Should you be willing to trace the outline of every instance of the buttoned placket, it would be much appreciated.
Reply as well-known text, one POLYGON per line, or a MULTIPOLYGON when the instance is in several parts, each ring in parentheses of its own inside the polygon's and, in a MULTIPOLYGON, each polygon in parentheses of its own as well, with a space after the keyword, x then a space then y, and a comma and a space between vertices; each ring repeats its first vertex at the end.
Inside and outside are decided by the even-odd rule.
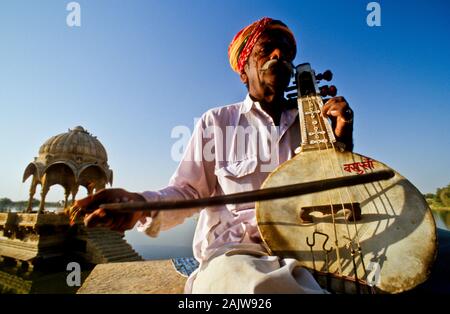
MULTIPOLYGON (((265 121, 264 125, 269 128, 277 128, 277 138, 271 137, 271 140, 276 140, 277 150, 277 158, 276 163, 279 164, 279 161, 283 159, 281 155, 282 151, 279 146, 282 145, 282 140, 284 136, 289 129, 295 121, 298 114, 296 109, 291 109, 283 111, 280 117, 280 123, 278 127, 276 127, 272 117, 263 110, 258 102, 252 101, 249 111, 253 113, 257 118, 266 120, 265 121)), ((272 135, 271 131, 268 132, 272 135)))
POLYGON ((280 119, 280 134, 278 140, 279 143, 287 131, 292 125, 295 121, 296 118, 298 114, 297 110, 293 109, 283 111, 280 119))

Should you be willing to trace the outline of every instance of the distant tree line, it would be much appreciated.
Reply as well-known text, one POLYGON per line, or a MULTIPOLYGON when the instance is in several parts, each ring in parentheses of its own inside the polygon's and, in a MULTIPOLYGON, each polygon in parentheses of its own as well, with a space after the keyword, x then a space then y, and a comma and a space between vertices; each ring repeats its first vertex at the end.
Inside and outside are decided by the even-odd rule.
MULTIPOLYGON (((5 198, 0 198, 0 212, 4 212, 9 210, 10 209, 16 209, 21 210, 27 207, 28 205, 28 200, 24 201, 12 201, 11 199, 4 197, 5 198)), ((46 202, 46 206, 49 207, 57 207, 61 206, 61 202, 46 202)), ((37 199, 33 198, 32 202, 32 206, 35 207, 39 206, 40 201, 37 199)))
POLYGON ((449 184, 445 187, 439 188, 437 189, 435 194, 431 193, 428 193, 424 195, 427 200, 435 207, 450 207, 450 184, 449 184))

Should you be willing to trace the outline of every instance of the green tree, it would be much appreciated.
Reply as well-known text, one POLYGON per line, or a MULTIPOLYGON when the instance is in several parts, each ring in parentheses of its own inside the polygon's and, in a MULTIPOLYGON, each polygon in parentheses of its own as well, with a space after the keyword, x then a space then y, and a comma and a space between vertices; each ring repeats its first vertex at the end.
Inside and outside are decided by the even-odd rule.
POLYGON ((0 210, 2 210, 2 211, 7 208, 9 208, 12 204, 13 206, 13 201, 11 199, 7 198, 0 198, 0 210))
POLYGON ((436 201, 446 207, 450 207, 450 184, 446 186, 448 187, 439 188, 437 189, 436 194, 436 201))

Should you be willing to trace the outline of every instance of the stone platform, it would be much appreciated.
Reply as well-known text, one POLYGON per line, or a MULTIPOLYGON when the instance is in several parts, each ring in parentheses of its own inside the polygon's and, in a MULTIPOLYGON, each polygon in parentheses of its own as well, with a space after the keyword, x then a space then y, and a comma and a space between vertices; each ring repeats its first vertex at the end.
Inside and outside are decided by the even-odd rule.
POLYGON ((80 294, 179 294, 183 293, 185 283, 187 278, 176 271, 174 266, 171 260, 156 260, 154 261, 148 261, 117 263, 103 264, 97 265, 87 278, 77 293, 80 294))
POLYGON ((32 268, 52 263, 58 260, 69 260, 82 262, 90 264, 94 264, 143 260, 123 238, 124 234, 104 228, 85 228, 82 222, 70 226, 68 217, 64 214, 48 213, 43 214, 33 213, 0 213, 0 257, 15 261, 24 268, 32 268))
POLYGON ((41 261, 62 257, 65 253, 65 244, 69 231, 69 224, 67 218, 62 215, 53 214, 5 213, 0 213, 0 256, 4 258, 9 258, 23 263, 28 267, 32 267, 41 261))

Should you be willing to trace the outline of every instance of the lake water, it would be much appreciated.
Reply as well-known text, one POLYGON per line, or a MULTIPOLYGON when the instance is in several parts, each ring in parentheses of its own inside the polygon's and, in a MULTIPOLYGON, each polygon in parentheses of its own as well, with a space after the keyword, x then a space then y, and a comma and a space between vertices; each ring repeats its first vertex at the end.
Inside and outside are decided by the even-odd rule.
POLYGON ((447 230, 450 230, 450 211, 433 211, 433 215, 435 219, 436 223, 436 226, 439 228, 447 230))
POLYGON ((176 257, 188 257, 193 256, 192 247, 192 242, 197 221, 196 218, 189 218, 184 223, 169 230, 160 233, 157 238, 153 238, 146 235, 145 233, 137 231, 136 228, 125 233, 125 238, 132 247, 137 252, 145 259, 166 259, 176 257))

